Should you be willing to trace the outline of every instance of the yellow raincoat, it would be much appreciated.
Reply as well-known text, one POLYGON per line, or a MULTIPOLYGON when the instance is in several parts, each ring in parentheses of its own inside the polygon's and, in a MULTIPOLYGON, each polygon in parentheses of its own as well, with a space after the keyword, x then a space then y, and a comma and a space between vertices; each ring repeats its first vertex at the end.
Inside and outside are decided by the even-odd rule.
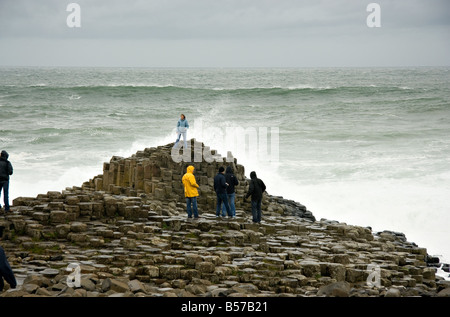
POLYGON ((184 185, 185 198, 186 197, 195 197, 199 196, 197 188, 200 186, 196 183, 196 180, 194 174, 193 176, 194 167, 191 165, 187 167, 187 173, 182 177, 182 181, 184 185))

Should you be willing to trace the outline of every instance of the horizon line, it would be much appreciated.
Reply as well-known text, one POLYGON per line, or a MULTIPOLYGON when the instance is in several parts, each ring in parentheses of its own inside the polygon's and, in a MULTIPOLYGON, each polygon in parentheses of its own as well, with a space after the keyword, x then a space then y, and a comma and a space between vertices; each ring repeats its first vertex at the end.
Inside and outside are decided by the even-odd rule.
POLYGON ((72 65, 1 65, 0 63, 0 68, 125 68, 170 69, 301 69, 328 68, 328 69, 335 68, 341 68, 339 69, 348 68, 420 68, 449 68, 450 64, 448 65, 407 65, 365 66, 115 66, 95 65, 97 66, 89 65, 80 65, 76 66, 72 65))

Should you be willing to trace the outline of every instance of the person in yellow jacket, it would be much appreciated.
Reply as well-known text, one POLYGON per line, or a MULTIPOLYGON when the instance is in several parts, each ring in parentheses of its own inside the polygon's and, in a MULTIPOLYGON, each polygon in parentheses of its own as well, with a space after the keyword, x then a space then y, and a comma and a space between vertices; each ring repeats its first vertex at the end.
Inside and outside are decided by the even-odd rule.
POLYGON ((195 177, 193 173, 195 168, 191 165, 187 167, 187 172, 182 178, 182 182, 184 186, 184 190, 186 199, 187 209, 188 218, 192 218, 192 213, 194 214, 194 218, 197 219, 199 218, 197 203, 197 197, 199 196, 197 188, 200 188, 196 181, 195 177))

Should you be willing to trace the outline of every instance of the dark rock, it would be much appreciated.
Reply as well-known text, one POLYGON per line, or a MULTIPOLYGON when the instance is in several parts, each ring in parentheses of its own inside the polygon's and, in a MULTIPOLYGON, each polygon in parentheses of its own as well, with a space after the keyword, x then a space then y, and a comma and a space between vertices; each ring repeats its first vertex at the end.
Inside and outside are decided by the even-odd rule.
POLYGON ((442 290, 436 295, 439 297, 450 297, 450 288, 447 288, 442 290))
POLYGON ((128 291, 129 291, 129 289, 128 282, 119 280, 117 279, 106 278, 103 282, 101 287, 103 292, 106 292, 111 290, 118 293, 124 293, 128 291))
POLYGON ((349 297, 351 288, 349 283, 341 281, 320 287, 320 288, 317 294, 318 296, 337 297, 349 297))

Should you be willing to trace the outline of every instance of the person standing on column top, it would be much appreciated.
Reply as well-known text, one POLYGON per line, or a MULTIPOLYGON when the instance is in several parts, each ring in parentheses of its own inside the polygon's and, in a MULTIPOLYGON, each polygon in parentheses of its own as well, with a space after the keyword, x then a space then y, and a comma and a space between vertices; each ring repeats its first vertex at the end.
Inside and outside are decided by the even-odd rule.
MULTIPOLYGON (((3 192, 4 204, 5 208, 5 212, 10 212, 9 197, 9 183, 10 177, 13 173, 13 169, 12 164, 8 160, 9 154, 4 150, 3 150, 0 155, 0 195, 2 191, 3 192)), ((1 206, 0 204, 0 208, 1 210, 1 206)))
POLYGON ((180 141, 181 136, 183 136, 184 144, 184 149, 187 149, 187 129, 189 128, 189 124, 184 114, 181 114, 179 121, 178 119, 177 128, 177 132, 176 132, 178 136, 174 146, 177 146, 179 141, 180 141))

